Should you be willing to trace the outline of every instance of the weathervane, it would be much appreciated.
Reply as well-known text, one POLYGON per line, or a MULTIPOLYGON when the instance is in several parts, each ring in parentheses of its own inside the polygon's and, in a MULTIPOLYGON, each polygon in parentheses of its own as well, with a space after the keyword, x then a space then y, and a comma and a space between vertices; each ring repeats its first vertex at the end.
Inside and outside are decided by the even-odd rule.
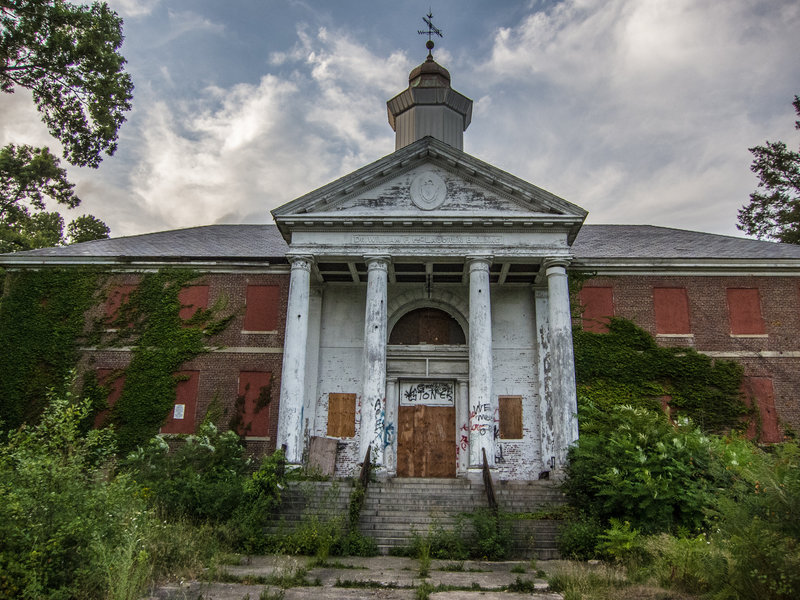
POLYGON ((429 50, 428 59, 433 61, 432 51, 435 45, 432 39, 433 34, 443 38, 441 30, 434 26, 432 22, 433 15, 430 9, 428 15, 423 17, 423 20, 428 27, 428 31, 418 30, 418 34, 423 35, 427 35, 429 39, 426 43, 426 48, 429 50))

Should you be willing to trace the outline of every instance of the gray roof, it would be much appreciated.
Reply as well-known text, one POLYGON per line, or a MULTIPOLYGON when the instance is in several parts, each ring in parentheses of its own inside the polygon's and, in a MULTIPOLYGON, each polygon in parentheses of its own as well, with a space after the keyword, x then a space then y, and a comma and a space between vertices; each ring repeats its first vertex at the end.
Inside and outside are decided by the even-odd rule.
POLYGON ((780 243, 648 225, 584 225, 572 247, 575 257, 581 259, 631 258, 668 259, 800 259, 800 245, 780 243))
POLYGON ((89 258, 93 257, 147 259, 217 259, 246 260, 283 258, 288 248, 275 225, 210 225, 197 227, 85 242, 62 247, 45 248, 0 256, 0 263, 4 258, 19 257, 89 258))
MULTIPOLYGON (((0 255, 0 264, 35 261, 48 262, 48 259, 95 259, 181 261, 193 260, 244 261, 283 259, 288 247, 275 225, 210 225, 175 230, 86 242, 63 247, 47 248, 9 254, 0 255)), ((660 260, 669 259, 709 259, 720 260, 735 259, 758 260, 800 259, 800 245, 785 244, 647 225, 583 225, 573 246, 573 251, 578 261, 590 263, 594 260, 632 258, 660 260)))

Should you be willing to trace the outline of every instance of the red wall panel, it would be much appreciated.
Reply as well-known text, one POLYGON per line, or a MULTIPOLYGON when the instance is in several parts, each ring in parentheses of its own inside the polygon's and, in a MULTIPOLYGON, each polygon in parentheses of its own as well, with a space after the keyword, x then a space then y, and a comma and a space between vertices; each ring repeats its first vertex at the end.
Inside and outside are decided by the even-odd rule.
POLYGON ((96 372, 98 382, 109 389, 109 393, 106 399, 108 408, 101 411, 95 416, 94 427, 99 428, 104 424, 109 415, 111 410, 121 395, 124 386, 125 376, 121 375, 113 378, 110 376, 118 370, 103 368, 98 368, 96 372))
POLYGON ((582 317, 582 326, 585 331, 600 333, 604 333, 608 331, 608 327, 609 317, 614 316, 613 291, 611 287, 583 287, 579 295, 581 304, 583 308, 582 317))
POLYGON ((241 435, 257 437, 265 437, 269 435, 269 407, 265 402, 269 402, 272 396, 271 385, 272 376, 271 372, 251 371, 242 371, 239 375, 239 396, 243 401, 239 408, 242 419, 239 425, 237 433, 241 435), (262 394, 267 395, 262 398, 262 394))
POLYGON ((189 434, 195 432, 195 418, 199 378, 199 371, 181 371, 175 375, 181 377, 176 386, 176 401, 165 422, 161 429, 161 433, 189 434))
POLYGON ((691 333, 687 292, 685 288, 653 288, 653 295, 656 329, 657 334, 687 334, 691 333))
POLYGON ((727 295, 731 333, 743 335, 752 334, 761 334, 765 332, 760 303, 759 292, 758 288, 727 288, 727 295))
POLYGON ((209 286, 205 285, 196 285, 182 288, 179 293, 178 298, 181 305, 179 315, 182 320, 188 320, 200 309, 208 309, 209 286))
POLYGON ((113 286, 106 299, 104 310, 106 323, 111 324, 118 316, 119 310, 122 305, 127 302, 130 294, 136 289, 137 285, 127 284, 113 286))
POLYGON ((774 392, 773 381, 771 377, 753 377, 744 377, 744 389, 746 397, 752 402, 755 402, 758 408, 761 424, 761 432, 760 441, 769 443, 782 442, 782 435, 779 427, 775 405, 775 396, 774 392))
POLYGON ((246 306, 243 330, 248 331, 276 331, 278 327, 278 320, 280 301, 280 287, 272 285, 248 285, 246 292, 246 306))

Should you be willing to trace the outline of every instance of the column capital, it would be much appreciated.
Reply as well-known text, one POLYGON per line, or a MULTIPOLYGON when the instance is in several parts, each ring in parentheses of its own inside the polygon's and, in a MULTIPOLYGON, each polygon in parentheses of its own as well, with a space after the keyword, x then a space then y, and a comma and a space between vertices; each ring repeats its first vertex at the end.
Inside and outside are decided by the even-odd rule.
POLYGON ((542 260, 542 265, 548 276, 552 274, 562 274, 566 272, 566 268, 570 263, 572 259, 569 257, 549 257, 542 260))
POLYGON ((478 269, 488 269, 492 263, 493 259, 493 255, 468 255, 465 257, 465 261, 470 271, 478 269))
POLYGON ((367 256, 364 256, 364 260, 369 270, 370 269, 377 268, 386 270, 391 262, 391 257, 387 255, 371 255, 367 256))
POLYGON ((312 255, 296 254, 287 254, 286 257, 287 260, 290 264, 293 270, 297 268, 306 270, 310 271, 311 266, 314 262, 314 258, 312 255))

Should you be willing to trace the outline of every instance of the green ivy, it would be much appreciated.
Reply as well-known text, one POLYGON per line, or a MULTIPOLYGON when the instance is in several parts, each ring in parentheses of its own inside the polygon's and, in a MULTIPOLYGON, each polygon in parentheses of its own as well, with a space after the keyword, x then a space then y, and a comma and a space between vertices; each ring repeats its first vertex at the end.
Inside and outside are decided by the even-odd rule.
POLYGON ((198 310, 190 320, 183 321, 179 315, 181 306, 178 296, 181 289, 197 279, 198 273, 189 270, 163 269, 154 273, 146 273, 121 309, 113 325, 118 329, 110 344, 133 347, 131 362, 125 370, 125 383, 120 397, 112 410, 111 420, 117 430, 119 448, 122 453, 131 450, 156 434, 174 403, 178 378, 174 375, 184 363, 207 351, 206 340, 226 327, 233 315, 218 319, 216 315, 222 307, 216 306, 206 310, 198 310))
POLYGON ((5 293, 0 304, 0 419, 3 429, 15 429, 25 422, 37 420, 46 403, 47 391, 51 389, 62 395, 70 372, 78 362, 80 346, 87 340, 85 314, 95 302, 101 276, 101 272, 91 268, 71 268, 7 272, 5 280, 5 293))
POLYGON ((669 406, 688 417, 707 431, 719 431, 740 428, 743 424, 742 418, 750 412, 741 399, 742 367, 734 361, 715 360, 690 348, 668 348, 659 346, 650 334, 626 319, 611 318, 608 333, 592 333, 578 328, 574 332, 576 378, 579 396, 604 409, 623 404, 659 410, 661 397, 670 395, 669 406))

